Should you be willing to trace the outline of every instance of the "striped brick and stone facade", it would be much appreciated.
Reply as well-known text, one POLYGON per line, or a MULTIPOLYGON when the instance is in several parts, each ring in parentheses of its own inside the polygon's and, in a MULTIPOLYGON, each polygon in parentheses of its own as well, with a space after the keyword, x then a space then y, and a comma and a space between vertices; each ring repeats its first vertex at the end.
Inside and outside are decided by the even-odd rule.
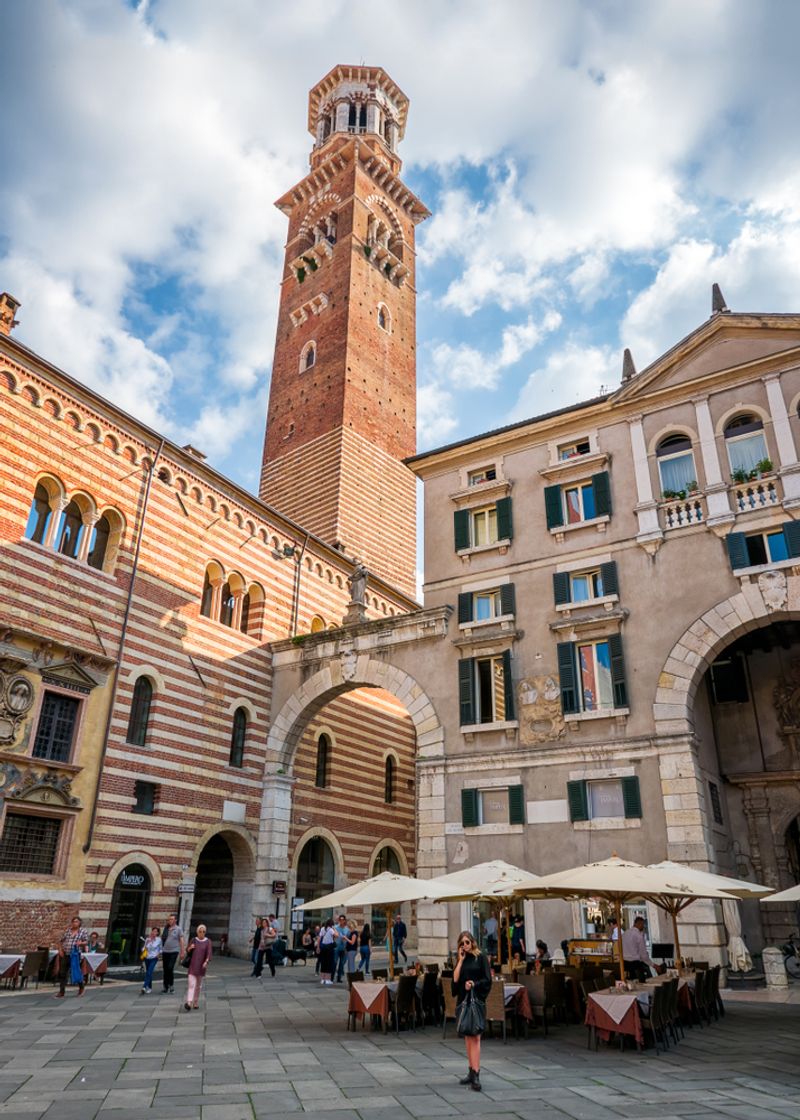
MULTIPOLYGON (((318 146, 313 160, 324 178, 337 160, 338 241, 302 287, 289 267, 283 286, 265 471, 259 499, 216 473, 197 449, 177 446, 85 387, 12 336, 18 304, 9 295, 0 298, 0 432, 3 499, 0 526, 0 942, 23 949, 53 940, 75 910, 125 959, 134 959, 141 930, 179 907, 184 926, 205 919, 215 940, 225 933, 235 951, 245 951, 255 912, 285 911, 277 878, 291 891, 330 875, 337 885, 388 865, 414 869, 414 724, 402 702, 380 687, 350 689, 310 713, 292 760, 292 772, 276 776, 286 794, 275 810, 265 775, 272 708, 272 644, 337 629, 347 613, 356 552, 370 570, 359 619, 392 621, 414 608, 414 478, 400 459, 414 447, 414 338, 413 223, 427 212, 392 179, 399 167, 393 152, 407 103, 382 71, 357 69, 350 76, 378 81, 383 118, 369 117, 375 136, 347 133, 318 146), (372 227, 376 257, 366 253, 368 184, 380 213, 398 214, 403 269, 386 270, 383 227, 372 227), (259 861, 260 839, 277 813, 289 832, 289 854, 276 874, 259 861), (319 349, 298 388, 298 348, 308 336, 319 349), (357 294, 372 306, 361 322, 353 307, 357 294), (297 434, 281 452, 289 416, 297 434), (354 222, 361 231, 356 243, 347 227, 354 222)), ((324 215, 310 187, 292 195, 290 238, 295 247, 324 215)))

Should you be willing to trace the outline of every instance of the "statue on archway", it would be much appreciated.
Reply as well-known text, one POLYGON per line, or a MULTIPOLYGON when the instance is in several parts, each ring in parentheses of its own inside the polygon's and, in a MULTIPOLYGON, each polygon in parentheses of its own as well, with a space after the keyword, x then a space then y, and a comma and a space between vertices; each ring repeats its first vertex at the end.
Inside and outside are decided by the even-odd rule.
POLYGON ((367 616, 365 606, 367 580, 369 574, 365 565, 358 560, 351 576, 347 580, 350 591, 350 600, 344 620, 345 625, 359 624, 367 621, 367 616))

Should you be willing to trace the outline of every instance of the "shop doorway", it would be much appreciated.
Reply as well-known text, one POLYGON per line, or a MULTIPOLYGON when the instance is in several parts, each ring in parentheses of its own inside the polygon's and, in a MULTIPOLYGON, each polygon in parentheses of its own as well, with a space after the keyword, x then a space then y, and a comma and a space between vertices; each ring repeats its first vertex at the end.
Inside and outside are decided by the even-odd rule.
POLYGON ((145 931, 151 885, 150 876, 144 865, 132 864, 122 870, 117 878, 113 891, 108 932, 106 943, 111 963, 130 964, 138 961, 145 931))

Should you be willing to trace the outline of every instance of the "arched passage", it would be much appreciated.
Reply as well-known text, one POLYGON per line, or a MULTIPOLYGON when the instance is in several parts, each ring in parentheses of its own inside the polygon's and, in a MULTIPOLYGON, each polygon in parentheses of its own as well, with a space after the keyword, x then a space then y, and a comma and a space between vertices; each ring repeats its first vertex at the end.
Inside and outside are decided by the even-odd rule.
POLYGON ((195 888, 191 900, 191 906, 182 911, 182 924, 193 932, 200 923, 205 924, 216 949, 222 934, 227 935, 231 950, 241 955, 246 954, 253 908, 252 898, 255 873, 255 846, 245 827, 231 824, 208 832, 197 846, 192 866, 195 877, 195 888))

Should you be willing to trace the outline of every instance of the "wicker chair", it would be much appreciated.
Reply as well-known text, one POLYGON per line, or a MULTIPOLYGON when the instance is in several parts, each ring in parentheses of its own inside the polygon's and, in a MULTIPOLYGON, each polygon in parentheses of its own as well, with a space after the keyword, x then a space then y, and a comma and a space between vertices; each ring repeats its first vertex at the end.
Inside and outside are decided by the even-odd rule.
POLYGON ((371 971, 372 979, 377 980, 383 979, 384 980, 388 979, 388 969, 373 969, 371 971))
POLYGON ((364 979, 364 975, 363 971, 354 971, 346 974, 348 989, 348 991, 354 982, 363 982, 364 979))
POLYGON ((505 1000, 505 982, 500 979, 492 982, 491 988, 486 1000, 486 1017, 487 1027, 491 1027, 493 1033, 494 1023, 500 1023, 502 1027, 502 1033, 504 1045, 507 1041, 507 1028, 509 1017, 512 1021, 512 1026, 516 1025, 516 1017, 513 1007, 506 1007, 505 1000))
POLYGON ((398 988, 395 999, 394 1008, 394 1016, 396 1031, 399 1035, 401 1020, 415 1031, 417 1018, 416 1009, 416 976, 404 976, 398 977, 398 988))
POLYGON ((433 972, 426 972, 423 977, 421 999, 423 1021, 438 1025, 441 1020, 442 1012, 442 996, 438 976, 433 972))
POLYGON ((19 984, 20 988, 26 987, 29 979, 33 978, 37 989, 41 977, 43 977, 49 962, 49 953, 47 948, 38 950, 27 952, 19 973, 19 984))
POLYGON ((450 981, 446 980, 443 984, 442 989, 443 1000, 444 1006, 442 1022, 443 1028, 442 1037, 446 1037, 446 1031, 448 1020, 456 1021, 456 997, 453 995, 450 981))
POLYGON ((659 1054, 659 1037, 664 1050, 668 1049, 669 1045, 666 1026, 668 993, 665 987, 657 984, 653 989, 650 1002, 649 1014, 640 1011, 640 1016, 645 1032, 652 1034, 656 1054, 659 1054))

